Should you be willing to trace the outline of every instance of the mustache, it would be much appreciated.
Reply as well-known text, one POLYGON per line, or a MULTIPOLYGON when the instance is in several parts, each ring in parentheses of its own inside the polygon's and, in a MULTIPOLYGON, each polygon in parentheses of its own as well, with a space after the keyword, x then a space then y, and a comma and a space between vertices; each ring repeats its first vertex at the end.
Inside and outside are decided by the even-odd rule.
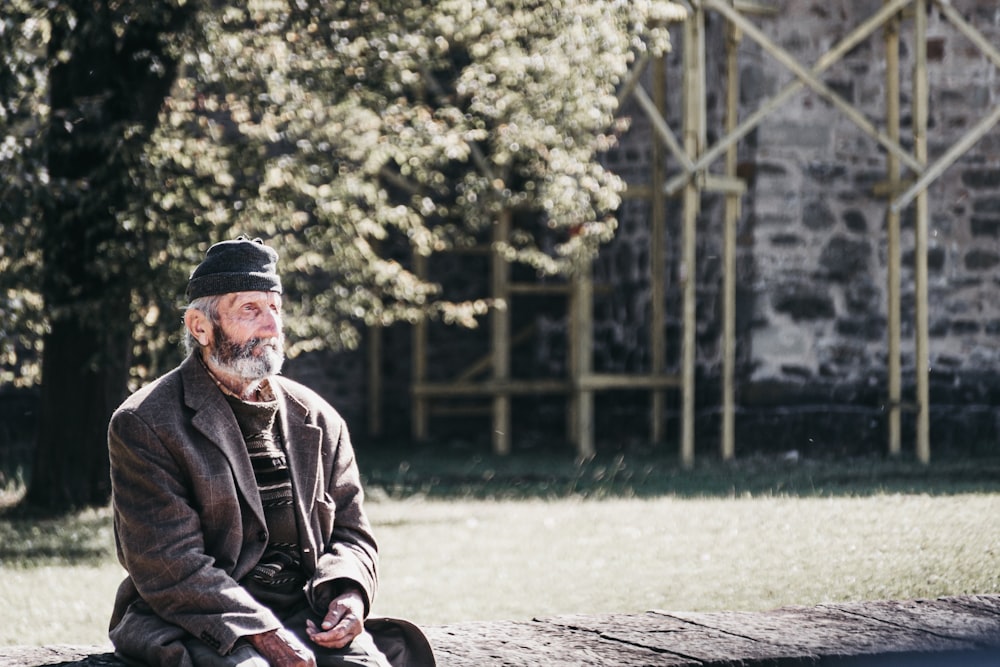
POLYGON ((242 343, 238 343, 223 333, 217 343, 217 354, 221 361, 230 362, 245 359, 254 359, 258 348, 269 349, 275 353, 282 354, 284 336, 270 337, 256 337, 248 339, 242 343))
POLYGON ((248 340, 243 347, 247 350, 253 350, 258 347, 267 346, 276 349, 280 349, 282 344, 280 337, 271 337, 265 338, 255 337, 248 340))

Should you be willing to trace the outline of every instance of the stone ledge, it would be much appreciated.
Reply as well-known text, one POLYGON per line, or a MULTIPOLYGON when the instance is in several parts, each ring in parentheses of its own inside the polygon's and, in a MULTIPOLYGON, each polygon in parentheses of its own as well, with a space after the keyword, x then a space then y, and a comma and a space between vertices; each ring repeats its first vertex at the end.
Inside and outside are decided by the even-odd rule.
MULTIPOLYGON (((1000 595, 976 595, 931 599, 830 604, 813 607, 788 607, 762 612, 682 612, 652 611, 642 614, 564 615, 522 622, 506 621, 463 623, 425 628, 441 667, 528 667, 540 665, 600 665, 686 667, 814 666, 827 667, 943 667, 950 665, 981 667, 1000 665, 1000 595)), ((110 645, 86 646, 53 645, 42 647, 0 647, 0 667, 124 667, 111 653, 110 645)))

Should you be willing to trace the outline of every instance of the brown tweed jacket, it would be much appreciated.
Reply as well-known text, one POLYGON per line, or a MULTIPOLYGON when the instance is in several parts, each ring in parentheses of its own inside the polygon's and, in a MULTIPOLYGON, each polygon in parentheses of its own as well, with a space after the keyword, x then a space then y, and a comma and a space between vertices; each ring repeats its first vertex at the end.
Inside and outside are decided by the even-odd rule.
MULTIPOLYGON (((119 560, 128 572, 117 593, 109 634, 120 656, 151 665, 191 666, 191 661, 182 641, 193 635, 226 654, 241 636, 277 628, 281 624, 273 613, 254 600, 238 583, 260 559, 268 540, 261 501, 243 438, 226 399, 197 359, 190 356, 182 365, 128 398, 111 417, 109 437, 115 535, 119 560)), ((377 587, 377 548, 362 506, 363 496, 353 450, 344 421, 332 407, 312 391, 286 378, 272 378, 272 386, 280 404, 280 416, 292 478, 303 561, 310 579, 305 593, 316 610, 325 610, 331 586, 319 586, 340 579, 352 580, 364 591, 369 608, 377 587)))

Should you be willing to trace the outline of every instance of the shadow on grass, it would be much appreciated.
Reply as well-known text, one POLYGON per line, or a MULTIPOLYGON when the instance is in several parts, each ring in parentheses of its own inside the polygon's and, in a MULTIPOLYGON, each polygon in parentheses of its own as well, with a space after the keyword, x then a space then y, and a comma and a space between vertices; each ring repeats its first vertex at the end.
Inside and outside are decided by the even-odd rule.
POLYGON ((27 516, 16 512, 0 513, 0 567, 30 567, 99 564, 115 558, 111 515, 108 509, 88 510, 57 518, 43 518, 27 516))
MULTIPOLYGON (((879 457, 823 460, 772 456, 753 456, 725 462, 704 457, 689 469, 678 464, 676 453, 659 450, 640 450, 577 461, 565 449, 561 452, 529 451, 502 457, 486 454, 469 446, 430 444, 415 449, 388 445, 367 447, 358 451, 363 479, 370 496, 396 498, 418 497, 443 500, 512 500, 578 498, 598 499, 674 497, 681 498, 736 498, 766 496, 807 497, 844 497, 902 493, 934 495, 1000 492, 1000 458, 937 459, 928 466, 906 459, 888 460, 879 457)), ((30 567, 105 563, 115 558, 110 508, 99 508, 54 519, 0 511, 0 567, 30 567)))
POLYGON ((728 462, 704 458, 691 467, 680 466, 675 453, 644 451, 598 456, 586 461, 575 461, 571 455, 529 452, 503 457, 471 451, 465 446, 429 445, 417 449, 374 448, 358 453, 362 472, 369 492, 382 493, 397 499, 415 495, 441 499, 519 499, 576 497, 593 498, 650 498, 664 496, 688 498, 766 496, 815 497, 840 496, 865 496, 895 493, 945 495, 1000 492, 1000 459, 967 458, 934 460, 929 466, 912 460, 873 457, 823 460, 784 456, 753 456, 728 462))

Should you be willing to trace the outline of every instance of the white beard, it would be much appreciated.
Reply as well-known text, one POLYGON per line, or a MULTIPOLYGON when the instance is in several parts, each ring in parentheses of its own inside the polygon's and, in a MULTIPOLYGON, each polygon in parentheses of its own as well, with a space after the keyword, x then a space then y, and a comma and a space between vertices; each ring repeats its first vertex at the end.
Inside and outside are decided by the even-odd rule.
POLYGON ((284 341, 283 335, 266 339, 253 338, 241 345, 236 344, 222 331, 221 327, 215 326, 215 341, 210 354, 211 361, 223 370, 247 381, 258 381, 280 373, 284 359, 283 349, 284 341), (260 354, 254 352, 259 346, 260 354))

